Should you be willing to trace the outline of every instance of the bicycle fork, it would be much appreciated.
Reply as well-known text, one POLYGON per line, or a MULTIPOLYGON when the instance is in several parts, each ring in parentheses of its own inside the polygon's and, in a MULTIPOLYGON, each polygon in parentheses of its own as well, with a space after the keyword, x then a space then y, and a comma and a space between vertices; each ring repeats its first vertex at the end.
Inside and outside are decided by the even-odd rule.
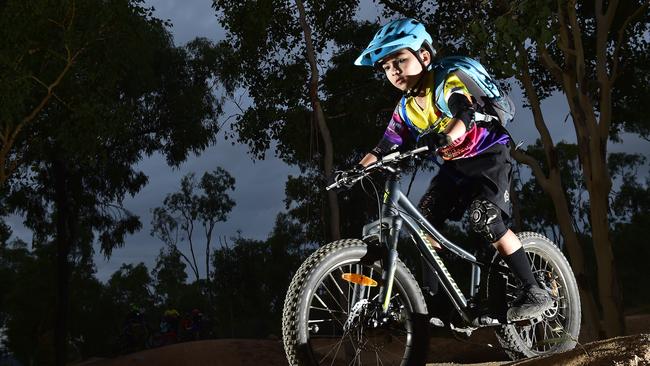
MULTIPOLYGON (((386 181, 383 202, 382 213, 384 217, 390 217, 390 223, 386 246, 388 250, 386 257, 386 262, 384 266, 385 270, 382 274, 382 281, 385 285, 380 290, 379 299, 383 300, 382 305, 382 311, 385 316, 388 313, 394 282, 396 266, 398 255, 397 248, 399 237, 403 222, 397 211, 399 186, 398 185, 399 178, 398 176, 386 181)), ((383 229, 380 233, 383 237, 383 229)))
POLYGON ((400 232, 402 224, 402 218, 397 217, 393 220, 388 237, 388 253, 386 257, 386 262, 385 269, 382 274, 382 281, 385 285, 380 290, 379 299, 383 299, 382 310, 384 315, 388 313, 389 306, 393 287, 397 260, 398 256, 397 247, 400 232))

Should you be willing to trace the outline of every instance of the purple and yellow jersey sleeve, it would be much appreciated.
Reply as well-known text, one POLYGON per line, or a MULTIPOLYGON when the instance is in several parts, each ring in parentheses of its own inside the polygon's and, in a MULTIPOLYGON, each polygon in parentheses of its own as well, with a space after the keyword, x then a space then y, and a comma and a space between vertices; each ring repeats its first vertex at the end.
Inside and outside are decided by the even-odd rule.
MULTIPOLYGON (((401 145, 409 138, 416 138, 426 130, 431 130, 438 133, 444 133, 452 120, 454 120, 453 116, 444 115, 435 105, 435 88, 433 84, 433 76, 431 72, 425 80, 426 90, 425 104, 424 108, 420 107, 413 97, 409 97, 395 108, 387 128, 377 149, 384 153, 401 145)), ((440 155, 446 160, 451 160, 472 157, 480 154, 495 144, 506 144, 509 140, 508 136, 502 129, 481 127, 473 123, 463 136, 453 141, 451 145, 440 150, 440 155)), ((471 99, 471 95, 464 83, 453 73, 447 77, 443 88, 444 97, 447 102, 454 93, 461 93, 471 99)))
POLYGON ((400 113, 400 107, 399 105, 395 108, 388 125, 381 139, 376 147, 371 151, 375 156, 380 157, 386 154, 390 151, 402 145, 409 137, 410 132, 403 119, 400 113))
POLYGON ((383 138, 392 144, 396 146, 401 146, 409 137, 411 133, 409 129, 401 115, 400 105, 398 104, 392 114, 391 119, 384 133, 383 138))

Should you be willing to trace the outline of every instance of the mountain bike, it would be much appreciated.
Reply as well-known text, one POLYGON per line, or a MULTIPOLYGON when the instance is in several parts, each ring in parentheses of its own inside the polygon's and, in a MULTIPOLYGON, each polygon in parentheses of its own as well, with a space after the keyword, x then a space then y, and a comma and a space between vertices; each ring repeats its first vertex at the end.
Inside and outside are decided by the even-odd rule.
POLYGON ((569 350, 576 344, 581 322, 581 309, 577 284, 569 264, 557 246, 543 235, 527 232, 517 234, 525 249, 538 284, 553 297, 553 307, 537 318, 512 323, 507 321, 506 313, 510 302, 516 298, 520 284, 497 254, 482 257, 472 254, 446 238, 426 220, 400 189, 399 183, 405 163, 428 152, 426 147, 390 154, 364 169, 341 172, 327 189, 346 189, 376 173, 383 173, 386 178, 382 197, 377 197, 380 206, 379 219, 363 227, 362 238, 337 240, 321 247, 307 258, 294 275, 284 301, 282 329, 284 347, 290 366, 320 365, 425 365, 430 324, 440 325, 440 319, 430 316, 421 288, 410 270, 399 258, 397 248, 400 235, 410 237, 422 259, 435 273, 442 288, 451 301, 459 320, 451 328, 471 333, 478 328, 492 327, 502 347, 512 359, 516 359, 569 350), (428 242, 429 235, 446 250, 471 264, 471 280, 468 297, 462 292, 438 253, 428 242))

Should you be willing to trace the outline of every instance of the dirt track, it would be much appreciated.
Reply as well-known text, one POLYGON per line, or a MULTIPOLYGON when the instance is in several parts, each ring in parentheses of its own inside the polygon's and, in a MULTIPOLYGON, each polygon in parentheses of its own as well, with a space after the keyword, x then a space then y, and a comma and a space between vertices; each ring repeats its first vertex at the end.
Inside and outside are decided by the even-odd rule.
MULTIPOLYGON (((251 366, 288 366, 280 340, 220 339, 177 344, 161 348, 144 351, 112 359, 93 359, 73 366, 138 366, 142 365, 171 366, 195 365, 200 366, 251 366)), ((531 359, 508 365, 568 365, 572 366, 591 365, 650 365, 650 334, 638 335, 643 332, 650 333, 650 316, 647 315, 628 317, 628 332, 637 335, 606 340, 577 347, 572 351, 542 359, 531 359)), ((491 366, 508 364, 508 358, 499 348, 490 332, 476 332, 468 342, 445 337, 432 337, 428 359, 437 361, 426 366, 458 365, 491 366)))
MULTIPOLYGON (((114 359, 90 360, 75 366, 135 366, 144 365, 171 366, 187 365, 224 366, 244 366, 253 365, 276 366, 288 366, 280 342, 273 340, 208 340, 173 345, 157 349, 140 352, 114 359)), ((463 348, 456 349, 450 348, 453 344, 437 344, 438 349, 447 349, 447 358, 451 358, 450 362, 429 363, 427 366, 460 365, 489 366, 504 365, 528 365, 532 366, 553 365, 571 366, 604 365, 650 365, 650 334, 617 338, 593 343, 579 347, 569 352, 539 359, 531 359, 509 364, 502 356, 500 361, 483 359, 477 363, 471 359, 483 356, 489 359, 499 358, 499 352, 493 349, 491 354, 479 348, 459 353, 463 348)))

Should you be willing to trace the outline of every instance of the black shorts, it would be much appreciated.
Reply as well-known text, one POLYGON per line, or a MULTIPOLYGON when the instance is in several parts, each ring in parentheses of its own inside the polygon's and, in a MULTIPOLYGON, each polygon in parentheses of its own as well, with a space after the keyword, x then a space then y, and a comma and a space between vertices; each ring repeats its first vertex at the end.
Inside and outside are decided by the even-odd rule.
POLYGON ((504 219, 512 215, 512 205, 510 200, 509 193, 512 177, 513 163, 510 153, 509 145, 496 144, 484 152, 474 157, 454 160, 444 162, 439 172, 432 180, 429 187, 418 205, 419 209, 434 226, 442 224, 446 219, 459 220, 474 199, 485 199, 498 206, 505 215, 504 219))

